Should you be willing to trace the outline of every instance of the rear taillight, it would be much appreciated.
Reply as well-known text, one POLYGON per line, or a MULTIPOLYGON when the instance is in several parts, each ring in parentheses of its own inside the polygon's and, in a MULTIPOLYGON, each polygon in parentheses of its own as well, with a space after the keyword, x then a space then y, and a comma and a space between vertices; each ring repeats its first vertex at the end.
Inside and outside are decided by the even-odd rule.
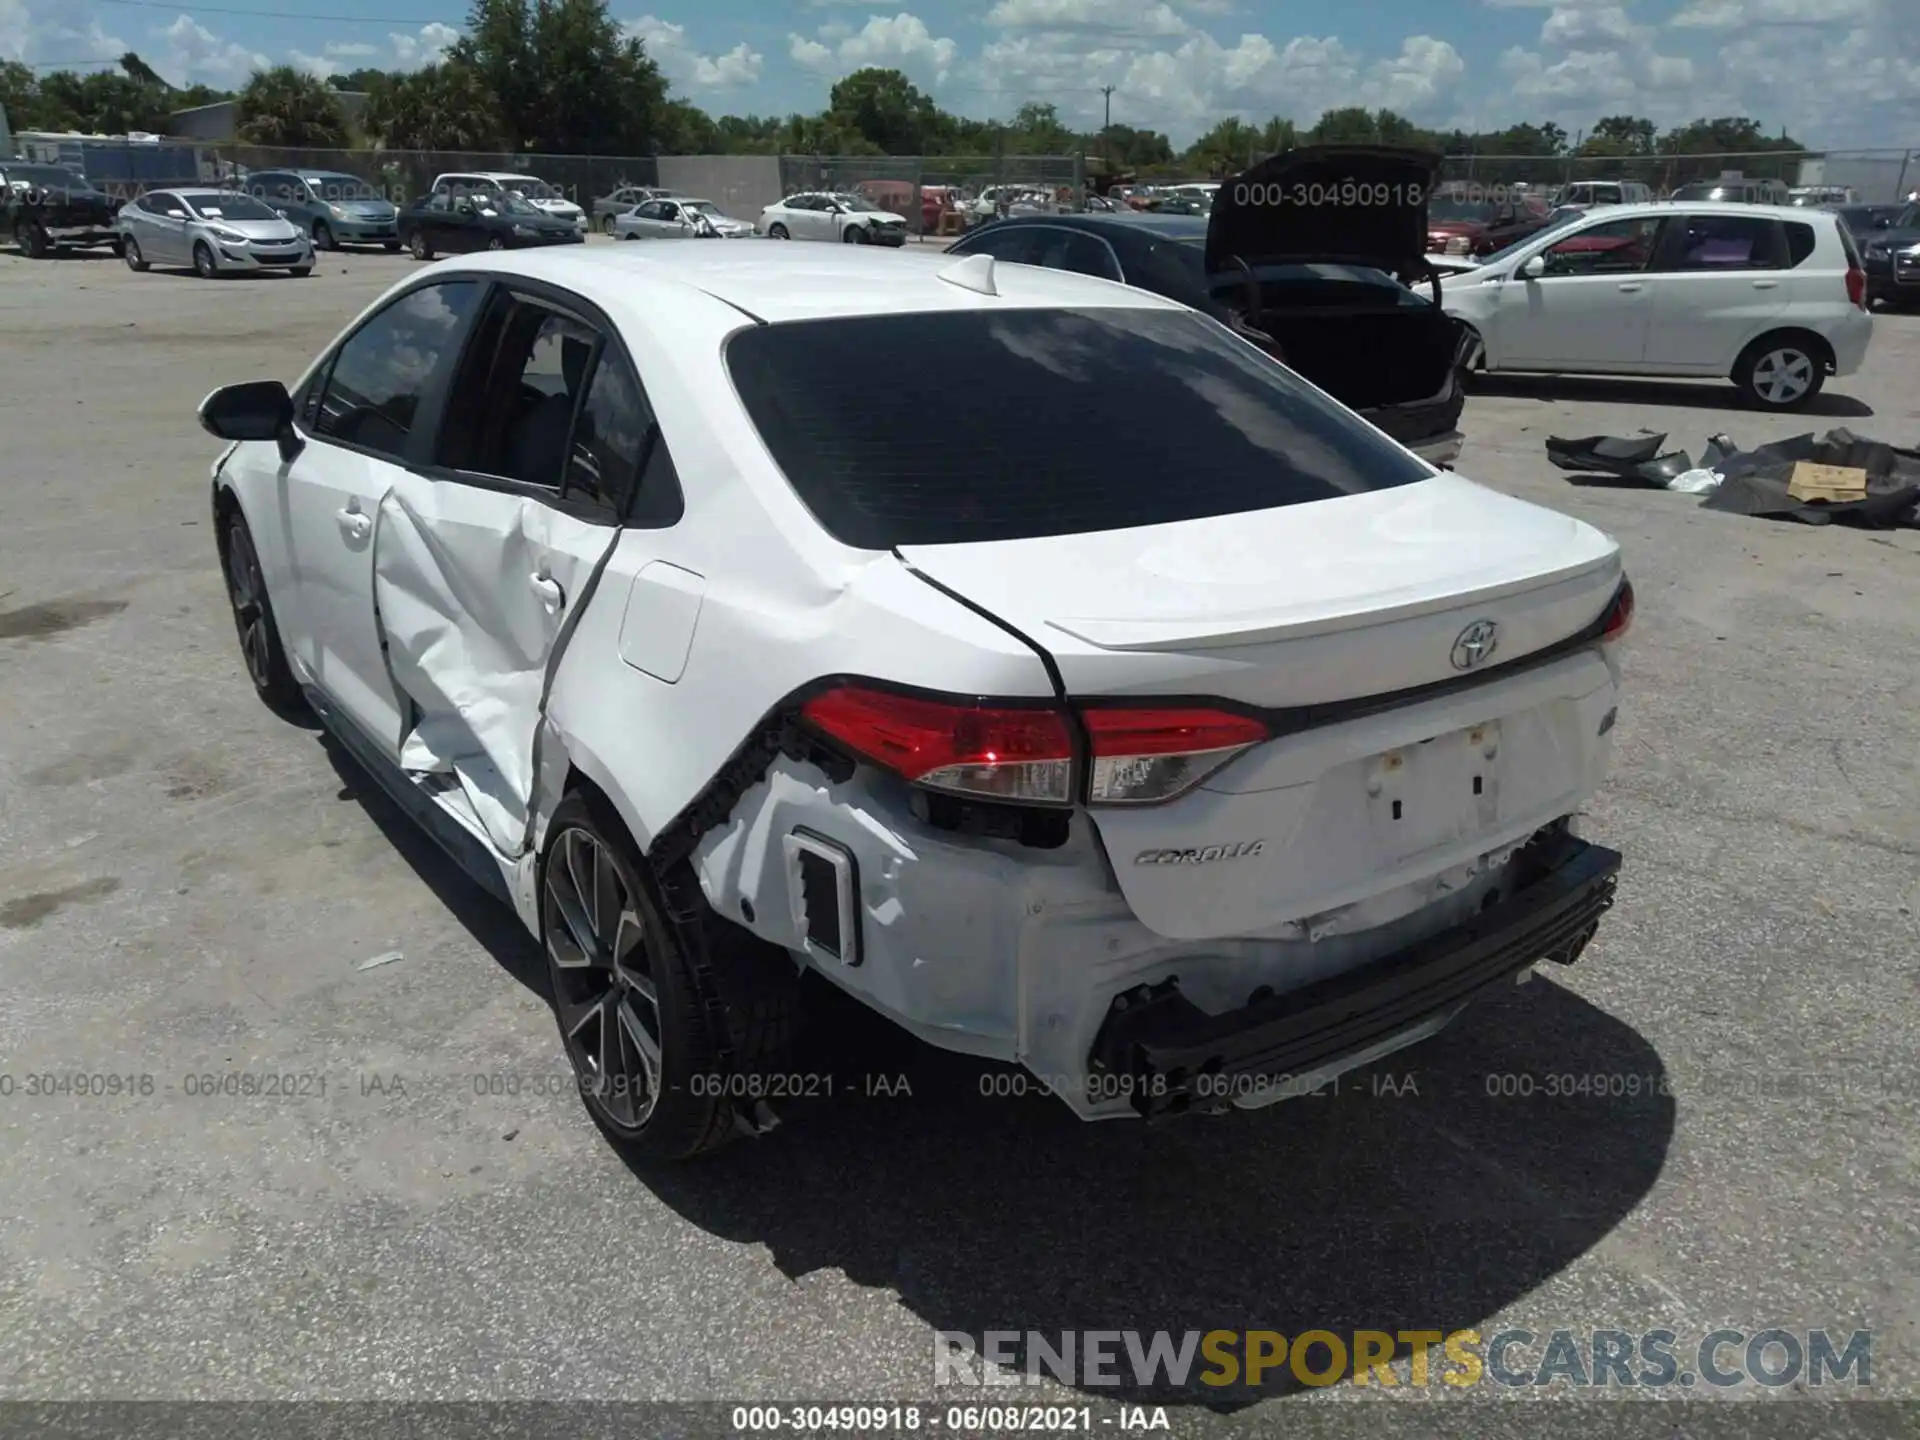
POLYGON ((1621 640, 1630 627, 1635 612, 1635 596, 1631 583, 1623 580, 1610 605, 1602 622, 1601 641, 1608 644, 1621 640))
POLYGON ((1868 308, 1867 293, 1867 277, 1863 270, 1850 265, 1845 278, 1849 303, 1863 309, 1868 308))
POLYGON ((1194 706, 1092 708, 1079 713, 1088 748, 1085 788, 1080 786, 1074 723, 1065 710, 1053 707, 936 699, 850 684, 827 690, 802 704, 801 718, 824 737, 917 785, 949 794, 1014 803, 1065 805, 1083 797, 1090 804, 1148 804, 1170 800, 1190 790, 1236 756, 1270 737, 1262 721, 1235 713, 1194 706))
POLYGON ((841 686, 814 697, 802 706, 802 717, 830 739, 912 782, 946 792, 1007 801, 1068 805, 1073 799, 1074 742, 1065 714, 1054 708, 975 705, 910 696, 857 686, 841 686))
POLYGON ((1080 714, 1090 742, 1087 800, 1092 804, 1141 804, 1166 800, 1190 790, 1234 757, 1270 737, 1266 724, 1243 715, 1203 708, 1114 708, 1087 709, 1080 714))

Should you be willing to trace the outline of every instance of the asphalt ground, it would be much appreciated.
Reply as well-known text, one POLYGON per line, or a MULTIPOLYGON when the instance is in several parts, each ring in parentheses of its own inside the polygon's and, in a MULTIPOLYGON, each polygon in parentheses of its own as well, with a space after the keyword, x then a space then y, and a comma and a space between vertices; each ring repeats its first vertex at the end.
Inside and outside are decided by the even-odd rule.
MULTIPOLYGON (((1814 1409, 1815 1396, 1920 1397, 1920 1053, 1920 534, 1820 529, 1704 512, 1690 496, 1571 482, 1544 462, 1545 437, 1654 430, 1696 452, 1718 430, 1747 445, 1834 425, 1904 444, 1920 442, 1920 317, 1881 315, 1868 365, 1798 418, 1740 412, 1730 386, 1583 380, 1483 379, 1465 412, 1464 474, 1591 520, 1621 539, 1639 595, 1614 772, 1585 828, 1627 854, 1617 905, 1582 962, 1485 1001, 1447 1033, 1328 1093, 1253 1113, 1157 1128, 1080 1125, 1057 1100, 992 1096, 994 1071, 920 1048, 836 1006, 812 1062, 836 1075, 835 1095, 794 1108, 774 1134, 679 1171, 629 1167, 604 1143, 569 1087, 534 943, 402 821, 338 750, 260 707, 245 680, 214 556, 197 401, 218 383, 299 372, 348 317, 413 263, 377 253, 327 256, 307 281, 132 274, 112 258, 0 262, 0 1399, 1068 1403, 1112 1426, 1116 1399, 1162 1405, 1175 1435, 1349 1433, 1600 1434, 1655 1412, 1490 1401, 1677 1398, 1657 1434, 1747 1433, 1914 1434, 1911 1404, 1814 1409), (1510 1364, 1524 1373, 1554 1330, 1674 1331, 1681 1359, 1715 1329, 1871 1332, 1871 1386, 1407 1385, 1303 1385, 1279 1367, 1262 1386, 934 1388, 935 1331, 1530 1331, 1510 1364)), ((665 1427, 664 1412, 627 1412, 629 1434, 665 1427)))

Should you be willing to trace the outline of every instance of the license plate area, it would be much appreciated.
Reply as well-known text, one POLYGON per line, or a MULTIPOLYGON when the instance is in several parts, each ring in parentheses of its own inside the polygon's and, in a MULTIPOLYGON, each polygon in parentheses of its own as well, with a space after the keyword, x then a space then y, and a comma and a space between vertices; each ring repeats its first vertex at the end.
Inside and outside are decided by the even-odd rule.
POLYGON ((1375 854, 1386 864, 1398 864, 1496 828, 1501 822, 1500 796, 1503 765, 1500 722, 1488 721, 1377 754, 1363 763, 1368 821, 1375 854))

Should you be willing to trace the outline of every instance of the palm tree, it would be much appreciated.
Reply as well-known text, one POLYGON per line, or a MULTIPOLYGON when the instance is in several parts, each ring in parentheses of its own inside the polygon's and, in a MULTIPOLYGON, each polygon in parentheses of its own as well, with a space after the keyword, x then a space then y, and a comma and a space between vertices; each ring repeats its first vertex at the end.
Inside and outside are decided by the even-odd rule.
POLYGON ((332 89, 312 75, 285 65, 255 72, 238 95, 238 137, 245 143, 271 147, 299 149, 338 149, 347 146, 348 134, 344 115, 332 89))

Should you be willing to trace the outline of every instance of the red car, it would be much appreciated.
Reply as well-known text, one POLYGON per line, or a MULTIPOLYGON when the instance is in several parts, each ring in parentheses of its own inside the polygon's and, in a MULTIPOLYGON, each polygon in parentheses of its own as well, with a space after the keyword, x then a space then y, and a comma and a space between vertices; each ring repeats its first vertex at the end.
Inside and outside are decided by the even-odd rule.
POLYGON ((1492 253, 1545 228, 1549 212, 1544 202, 1528 196, 1507 200, 1462 198, 1444 193, 1430 201, 1428 224, 1428 252, 1452 255, 1483 255, 1492 253))

